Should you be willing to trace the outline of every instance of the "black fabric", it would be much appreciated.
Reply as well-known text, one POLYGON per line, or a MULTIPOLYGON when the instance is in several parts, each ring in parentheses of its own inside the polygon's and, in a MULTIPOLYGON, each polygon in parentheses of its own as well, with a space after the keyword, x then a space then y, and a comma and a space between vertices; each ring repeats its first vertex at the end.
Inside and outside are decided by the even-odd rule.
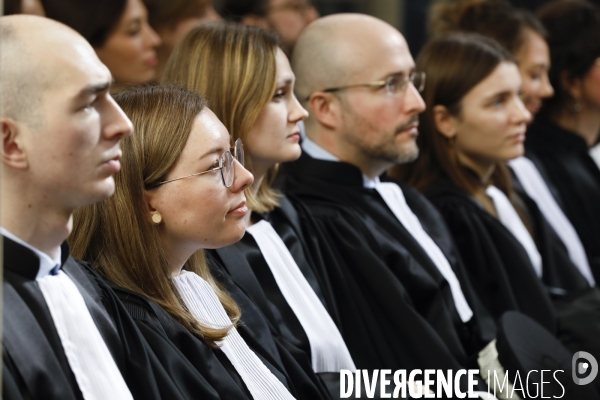
POLYGON ((476 300, 465 277, 451 239, 438 213, 422 196, 406 186, 402 187, 408 204, 419 218, 425 229, 442 250, 455 270, 475 316, 469 323, 463 324, 455 308, 448 285, 423 249, 396 219, 375 190, 363 188, 362 175, 358 169, 346 163, 317 160, 303 153, 299 160, 286 166, 285 193, 301 200, 314 217, 315 226, 305 236, 321 241, 329 279, 338 308, 341 330, 358 368, 374 369, 379 368, 431 368, 452 369, 474 366, 476 353, 496 335, 494 322, 476 300))
POLYGON ((549 185, 555 189, 559 196, 557 199, 576 230, 586 251, 595 279, 600 281, 600 170, 589 154, 589 150, 584 139, 572 132, 565 130, 551 122, 537 117, 533 124, 529 127, 525 144, 527 152, 535 156, 534 161, 538 162, 548 178, 549 185))
MULTIPOLYGON (((4 328, 3 368, 8 379, 3 387, 3 399, 83 399, 69 365, 53 321, 35 277, 39 268, 39 259, 32 251, 4 237, 4 328)), ((95 273, 69 256, 69 249, 65 242, 62 247, 62 269, 77 286, 96 325, 135 399, 159 399, 163 398, 184 399, 171 378, 167 375, 115 295, 107 286, 97 282, 95 273)))
POLYGON ((207 254, 212 274, 236 302, 242 311, 242 323, 239 329, 241 335, 258 355, 266 358, 275 365, 280 366, 280 370, 284 373, 291 392, 297 399, 329 399, 330 395, 324 381, 313 371, 310 359, 306 352, 289 342, 281 333, 279 329, 280 325, 272 325, 273 316, 268 314, 271 308, 247 262, 239 253, 219 250, 207 254), (261 308, 265 310, 267 317, 262 313, 261 308), (225 266, 223 260, 228 261, 225 266))
POLYGON ((241 378, 222 351, 211 348, 200 339, 192 334, 183 326, 173 319, 160 307, 145 297, 125 289, 112 285, 115 291, 136 323, 146 340, 160 359, 165 368, 170 375, 176 378, 179 388, 186 398, 218 399, 222 398, 231 399, 253 399, 241 378))
MULTIPOLYGON (((213 257, 217 258, 234 281, 254 302, 263 313, 276 336, 281 336, 285 342, 304 354, 302 358, 310 361, 311 357, 310 343, 302 326, 280 290, 270 269, 251 234, 246 233, 242 240, 233 245, 213 251, 213 257)), ((310 285, 336 322, 336 309, 327 279, 323 272, 324 268, 319 247, 309 247, 303 236, 296 207, 303 207, 299 203, 294 204, 286 197, 280 197, 280 207, 267 214, 253 214, 253 218, 260 220, 265 219, 270 223, 282 239, 310 285)), ((337 372, 334 379, 328 374, 318 374, 330 393, 335 393, 338 399, 340 394, 339 374, 337 372)))
POLYGON ((431 189, 425 195, 437 206, 453 235, 471 280, 480 297, 494 316, 498 318, 505 312, 511 310, 520 311, 534 319, 552 333, 556 333, 556 317, 550 296, 546 287, 536 274, 526 251, 513 235, 494 217, 485 210, 475 199, 446 180, 441 180, 431 185, 431 189))

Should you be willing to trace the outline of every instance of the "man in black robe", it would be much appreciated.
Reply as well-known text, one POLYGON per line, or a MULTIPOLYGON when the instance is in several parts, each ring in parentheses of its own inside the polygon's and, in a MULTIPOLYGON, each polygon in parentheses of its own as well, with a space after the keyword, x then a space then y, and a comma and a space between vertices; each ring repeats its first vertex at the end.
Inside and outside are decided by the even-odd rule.
MULTIPOLYGON (((149 348, 118 298, 89 267, 71 258, 65 240, 71 230, 73 209, 107 198, 114 192, 113 173, 119 169, 119 141, 131 133, 132 125, 108 93, 111 81, 110 72, 98 59, 93 49, 80 35, 63 25, 44 18, 28 16, 12 16, 0 18, 0 79, 1 103, 0 120, 3 138, 2 236, 4 248, 3 371, 3 399, 60 399, 107 398, 107 394, 120 399, 185 399, 190 397, 182 392, 176 379, 194 379, 183 372, 172 379, 149 348)), ((170 359, 170 368, 179 366, 177 359, 170 359)))
POLYGON ((420 79, 413 75, 414 62, 403 37, 396 29, 372 17, 356 15, 335 15, 316 21, 301 35, 292 59, 292 65, 297 77, 297 95, 311 113, 306 123, 307 138, 303 141, 303 156, 288 167, 285 192, 299 198, 315 216, 317 235, 327 242, 325 256, 342 323, 341 331, 357 365, 365 365, 369 368, 431 368, 433 363, 476 367, 477 353, 495 337, 495 324, 476 298, 463 271, 449 233, 435 209, 417 192, 402 185, 406 201, 426 231, 444 254, 461 286, 452 288, 420 244, 395 217, 375 188, 379 183, 379 176, 396 163, 410 161, 419 154, 415 140, 418 114, 424 110, 424 103, 414 85, 420 79), (455 304, 455 295, 464 296, 470 309, 461 313, 455 304))

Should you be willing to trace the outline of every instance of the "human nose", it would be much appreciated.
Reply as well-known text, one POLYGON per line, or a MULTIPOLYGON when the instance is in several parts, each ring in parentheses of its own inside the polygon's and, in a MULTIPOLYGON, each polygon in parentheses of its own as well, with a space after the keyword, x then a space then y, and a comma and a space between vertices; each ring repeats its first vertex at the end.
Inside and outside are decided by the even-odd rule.
POLYGON ((148 48, 155 48, 159 46, 162 42, 162 41, 160 37, 152 27, 146 22, 144 25, 145 27, 145 44, 146 44, 148 48))
POLYGON ((293 123, 296 123, 303 120, 307 118, 309 114, 307 110, 303 108, 295 95, 292 95, 292 100, 289 107, 288 112, 288 120, 293 123))
POLYGON ((234 158, 234 165, 233 163, 234 171, 234 181, 230 189, 231 190, 236 193, 242 191, 248 187, 253 183, 254 179, 253 174, 249 171, 236 160, 234 158))
POLYGON ((552 97, 554 94, 554 90, 549 80, 548 74, 544 74, 542 78, 542 84, 540 92, 540 96, 542 99, 552 97))
POLYGON ((515 104, 513 117, 515 122, 518 124, 524 123, 527 124, 532 120, 532 115, 530 111, 526 107, 519 96, 515 96, 515 104))
POLYGON ((416 87, 410 82, 409 83, 406 89, 403 105, 405 109, 405 114, 417 114, 422 112, 425 110, 426 106, 424 101, 416 87))
POLYGON ((132 134, 133 130, 133 126, 130 120, 119 106, 109 94, 109 100, 108 105, 102 112, 101 121, 102 119, 102 134, 104 138, 108 140, 115 139, 122 139, 132 134))

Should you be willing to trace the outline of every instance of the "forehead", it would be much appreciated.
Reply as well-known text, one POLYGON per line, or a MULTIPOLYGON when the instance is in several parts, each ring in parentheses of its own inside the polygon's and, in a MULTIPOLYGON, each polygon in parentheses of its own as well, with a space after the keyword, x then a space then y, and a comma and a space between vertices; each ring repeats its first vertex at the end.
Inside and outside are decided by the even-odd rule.
POLYGON ((407 43, 400 33, 392 29, 387 29, 378 35, 364 35, 349 45, 352 55, 349 55, 356 65, 360 67, 356 70, 356 74, 368 79, 382 78, 390 74, 397 73, 401 73, 408 74, 415 66, 414 60, 409 50, 407 43))
POLYGON ((191 150, 191 153, 196 155, 196 158, 202 154, 216 147, 222 147, 224 151, 229 148, 230 138, 229 133, 225 127, 212 111, 205 107, 195 118, 192 127, 188 141, 185 148, 191 150))
POLYGON ((516 64, 509 62, 502 62, 484 79, 478 83, 475 87, 468 92, 465 98, 477 99, 490 97, 503 92, 515 92, 519 90, 521 85, 521 77, 516 64))
POLYGON ((46 60, 45 65, 50 91, 52 95, 61 98, 71 99, 81 93, 81 91, 91 86, 97 86, 104 85, 111 82, 111 74, 107 67, 100 61, 91 47, 86 43, 77 43, 65 44, 61 49, 42 59, 46 60))
POLYGON ((276 53, 276 59, 277 75, 278 81, 286 80, 290 79, 290 80, 294 78, 294 74, 292 70, 288 59, 284 52, 279 48, 277 48, 276 53))

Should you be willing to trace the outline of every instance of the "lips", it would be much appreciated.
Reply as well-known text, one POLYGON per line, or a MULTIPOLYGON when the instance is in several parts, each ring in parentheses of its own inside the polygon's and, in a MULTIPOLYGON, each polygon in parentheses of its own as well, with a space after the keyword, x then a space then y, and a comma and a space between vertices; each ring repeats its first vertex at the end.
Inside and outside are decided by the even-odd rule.
POLYGON ((228 214, 235 215, 239 215, 243 216, 247 214, 248 210, 247 206, 246 205, 246 201, 245 199, 231 209, 228 213, 228 214))
POLYGON ((108 172, 113 173, 120 171, 121 167, 120 158, 121 160, 122 155, 120 151, 116 155, 111 158, 104 161, 101 165, 107 169, 108 169, 108 172))

